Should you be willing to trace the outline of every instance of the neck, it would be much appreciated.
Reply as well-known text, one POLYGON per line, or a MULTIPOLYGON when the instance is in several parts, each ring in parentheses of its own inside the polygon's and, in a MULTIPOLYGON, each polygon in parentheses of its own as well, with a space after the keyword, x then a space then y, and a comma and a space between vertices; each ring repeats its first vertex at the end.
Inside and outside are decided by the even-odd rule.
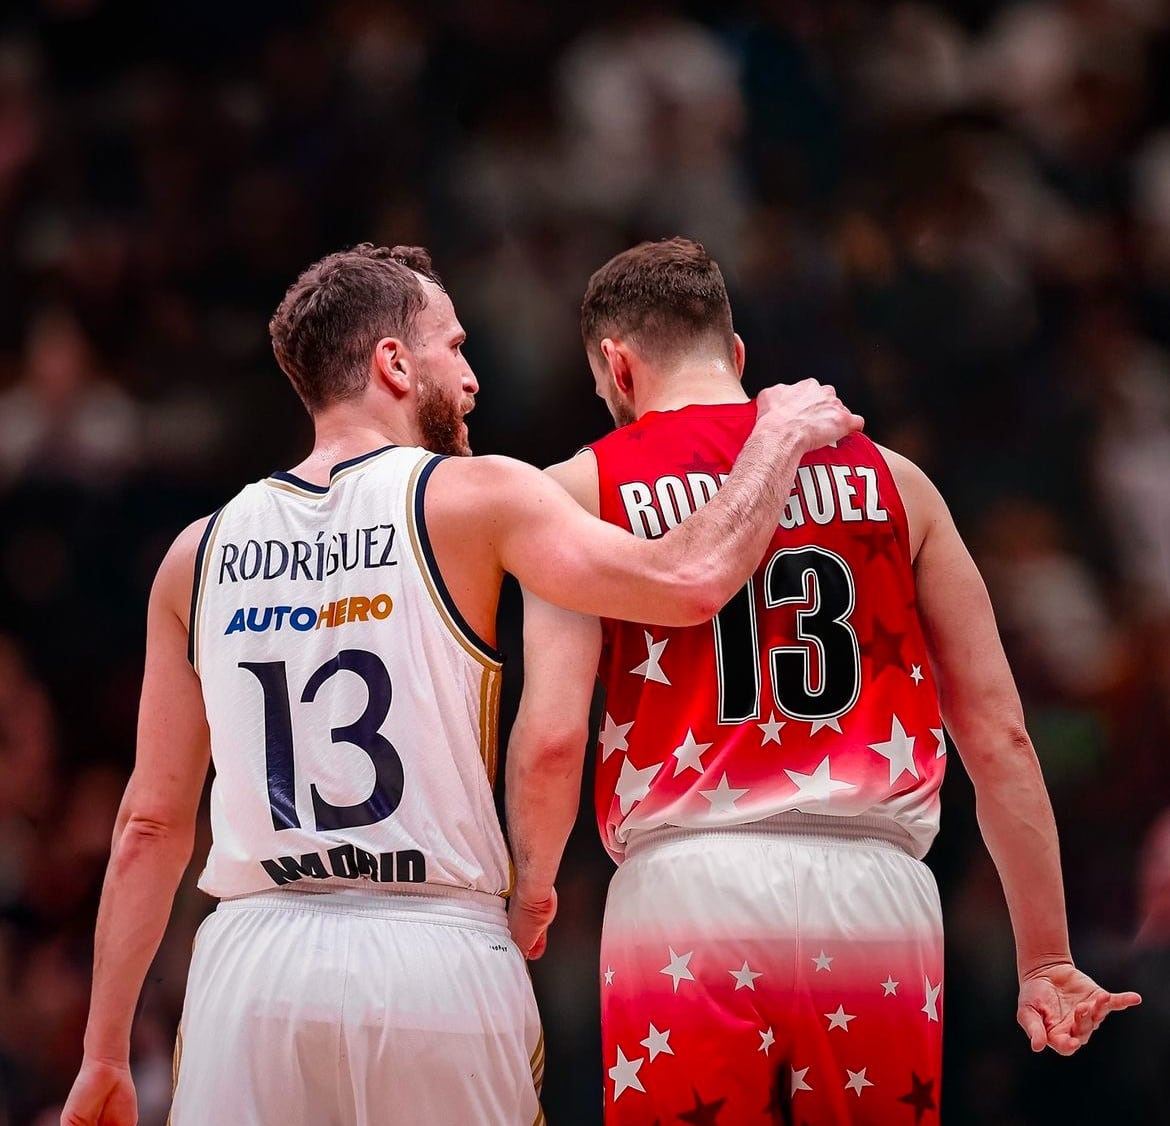
POLYGON ((339 405, 325 410, 314 416, 314 445, 310 454, 291 471, 296 475, 317 484, 328 484, 330 470, 337 464, 390 444, 415 446, 419 444, 418 436, 404 418, 386 419, 376 418, 345 405, 339 405))
POLYGON ((734 367, 726 360, 706 360, 693 364, 689 364, 645 381, 643 393, 636 396, 635 407, 638 416, 654 411, 676 410, 691 405, 708 405, 747 402, 749 398, 743 389, 739 376, 734 367))

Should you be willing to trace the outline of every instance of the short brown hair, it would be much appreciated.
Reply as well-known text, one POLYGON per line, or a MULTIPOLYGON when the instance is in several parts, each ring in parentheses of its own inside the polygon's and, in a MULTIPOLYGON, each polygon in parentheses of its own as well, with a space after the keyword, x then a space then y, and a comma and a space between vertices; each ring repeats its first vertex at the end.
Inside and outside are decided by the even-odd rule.
POLYGON ((713 336, 731 352, 733 332, 730 304, 721 270, 700 243, 680 237, 654 242, 644 242, 617 255, 591 275, 581 308, 581 329, 586 349, 595 354, 603 337, 626 337, 645 357, 668 360, 701 337, 713 336))
POLYGON ((400 246, 389 248, 365 243, 330 254, 307 268, 287 291, 268 324, 276 359, 310 412, 361 393, 368 383, 370 357, 375 344, 383 337, 397 337, 411 344, 417 316, 428 302, 419 276, 442 286, 425 248, 400 246))

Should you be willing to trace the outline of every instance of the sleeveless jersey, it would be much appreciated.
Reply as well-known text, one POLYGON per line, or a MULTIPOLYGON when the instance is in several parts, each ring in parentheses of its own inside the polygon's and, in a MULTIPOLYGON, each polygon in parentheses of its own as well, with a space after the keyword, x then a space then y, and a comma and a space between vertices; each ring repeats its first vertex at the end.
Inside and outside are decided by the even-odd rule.
MULTIPOLYGON (((685 628, 651 627, 605 619, 599 674, 608 691, 596 770, 596 809, 604 843, 619 861, 631 834, 667 826, 702 828, 748 823, 793 810, 824 815, 877 817, 902 827, 916 856, 924 856, 937 830, 945 745, 939 707, 918 615, 905 510, 886 462, 869 438, 856 434, 805 456, 776 531, 754 576, 709 623, 685 628)), ((601 517, 646 538, 659 537, 711 498, 726 478, 755 421, 755 404, 692 405, 677 411, 650 413, 595 443, 601 517)))
POLYGON ((433 559, 423 515, 425 483, 441 459, 417 448, 389 447, 337 465, 328 486, 318 486, 282 472, 247 486, 211 519, 198 551, 190 625, 190 657, 202 683, 215 773, 211 795, 212 846, 198 886, 215 897, 231 897, 281 886, 390 886, 399 891, 439 884, 503 895, 510 886, 510 863, 493 801, 500 667, 499 656, 472 633, 453 604, 433 559))

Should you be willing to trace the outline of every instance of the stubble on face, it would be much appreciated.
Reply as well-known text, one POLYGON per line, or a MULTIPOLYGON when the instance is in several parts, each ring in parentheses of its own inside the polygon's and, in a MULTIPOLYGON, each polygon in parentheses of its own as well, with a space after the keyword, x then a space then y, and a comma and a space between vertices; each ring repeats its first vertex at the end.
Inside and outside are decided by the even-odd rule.
POLYGON ((605 399, 607 406, 612 417, 616 428, 620 428, 637 421, 637 416, 629 405, 615 396, 607 395, 605 399))
POLYGON ((472 452, 463 418, 465 413, 463 397, 450 394, 436 381, 424 376, 419 380, 417 417, 418 427, 423 446, 434 453, 455 456, 471 456, 472 452))

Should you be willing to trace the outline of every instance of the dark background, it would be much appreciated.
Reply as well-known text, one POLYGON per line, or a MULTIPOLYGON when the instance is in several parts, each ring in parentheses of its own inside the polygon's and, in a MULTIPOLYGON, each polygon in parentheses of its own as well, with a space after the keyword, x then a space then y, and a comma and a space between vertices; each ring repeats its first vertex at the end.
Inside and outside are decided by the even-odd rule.
MULTIPOLYGON (((471 427, 476 452, 505 452, 545 465, 606 429, 578 339, 575 316, 589 272, 636 239, 683 233, 702 239, 723 265, 748 353, 748 387, 808 376, 834 382, 877 439, 916 459, 940 484, 989 582, 1061 825, 1075 953, 1107 985, 1144 990, 1144 1009, 1115 1018, 1076 1059, 1033 1058, 1014 1023, 1015 971, 1001 892, 975 826, 970 788, 954 755, 934 864, 948 920, 946 1120, 953 1126, 1167 1121, 1170 1068, 1170 317, 1170 14, 1163 0, 961 0, 948 4, 825 0, 556 4, 500 0, 305 3, 294 0, 8 0, 0 14, 0 1123, 52 1123, 80 1059, 96 902, 117 803, 131 762, 147 590, 173 534, 253 479, 304 456, 311 430, 269 351, 266 319, 297 272, 320 254, 360 240, 429 245, 470 335, 466 350, 483 386, 471 427)), ((545 1105, 554 1124, 600 1121, 596 946, 608 865, 586 816, 569 850, 549 955, 534 969, 549 1038, 545 1105)), ((189 876, 143 998, 134 1057, 144 1124, 166 1118, 172 1042, 193 930, 209 906, 189 876)), ((515 591, 502 611, 501 644, 510 652, 504 721, 514 709, 522 670, 515 591)))

